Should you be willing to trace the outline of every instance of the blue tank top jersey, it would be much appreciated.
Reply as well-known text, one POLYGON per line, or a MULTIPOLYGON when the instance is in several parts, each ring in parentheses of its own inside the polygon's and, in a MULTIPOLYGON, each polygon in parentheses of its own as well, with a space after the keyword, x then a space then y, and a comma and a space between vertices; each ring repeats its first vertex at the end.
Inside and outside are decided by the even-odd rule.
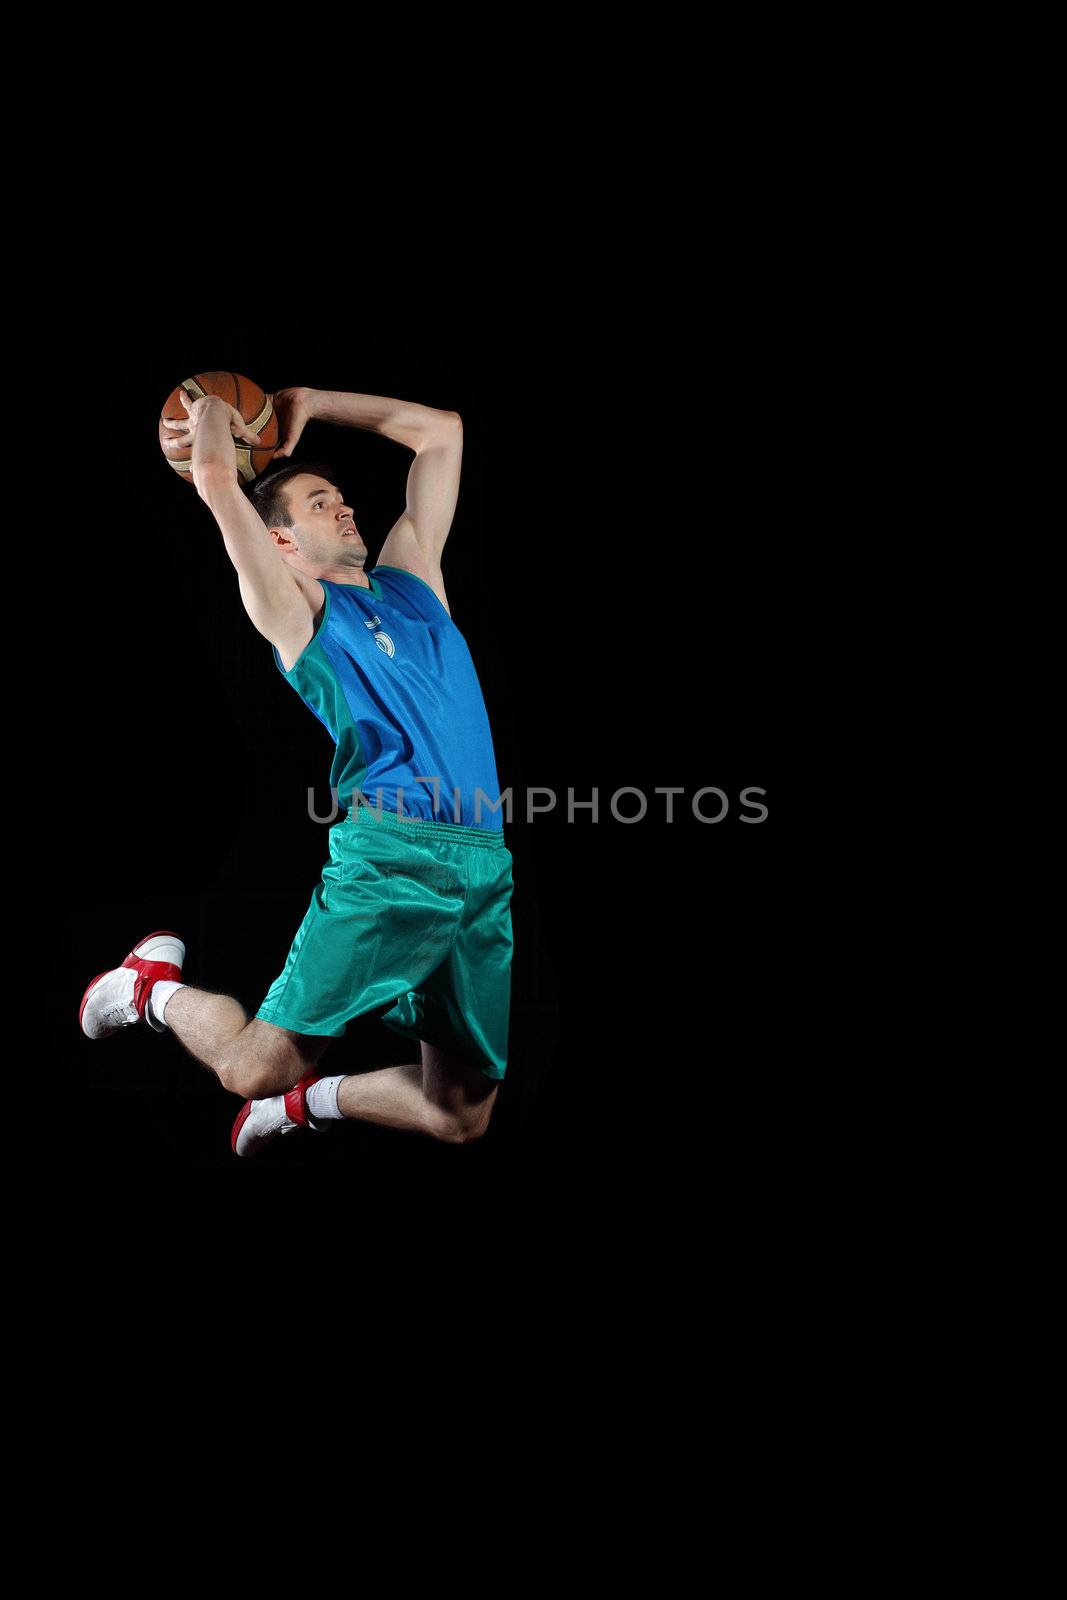
POLYGON ((371 588, 321 580, 326 604, 316 633, 288 672, 272 644, 278 669, 329 731, 336 745, 330 780, 341 806, 358 805, 357 789, 371 806, 421 819, 500 831, 503 819, 490 725, 476 669, 464 637, 429 584, 404 569, 381 565, 367 573, 371 588))

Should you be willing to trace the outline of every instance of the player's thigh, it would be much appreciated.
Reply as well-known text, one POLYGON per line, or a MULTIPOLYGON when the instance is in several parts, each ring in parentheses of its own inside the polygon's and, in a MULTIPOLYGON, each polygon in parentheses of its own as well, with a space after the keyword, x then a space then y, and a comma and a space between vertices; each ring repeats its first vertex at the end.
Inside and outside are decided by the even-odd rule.
POLYGON ((420 1039, 423 1074, 423 1095, 433 1104, 459 1117, 469 1125, 480 1126, 487 1125, 499 1087, 482 1072, 457 1056, 420 1039))

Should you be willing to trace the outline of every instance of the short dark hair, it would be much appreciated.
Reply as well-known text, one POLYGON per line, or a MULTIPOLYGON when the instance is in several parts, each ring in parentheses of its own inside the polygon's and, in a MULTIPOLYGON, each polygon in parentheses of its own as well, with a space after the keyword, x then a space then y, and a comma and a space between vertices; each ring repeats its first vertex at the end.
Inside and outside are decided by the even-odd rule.
POLYGON ((324 477, 337 487, 334 470, 329 464, 321 462, 297 462, 293 461, 267 471, 255 479, 248 489, 249 497, 266 526, 291 527, 294 519, 290 510, 284 485, 293 477, 300 474, 311 474, 324 477))

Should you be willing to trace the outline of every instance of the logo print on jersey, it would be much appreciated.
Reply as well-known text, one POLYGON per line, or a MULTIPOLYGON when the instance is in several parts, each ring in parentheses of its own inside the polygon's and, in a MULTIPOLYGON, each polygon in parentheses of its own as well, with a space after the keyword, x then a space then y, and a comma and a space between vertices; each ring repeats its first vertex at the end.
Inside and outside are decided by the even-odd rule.
MULTIPOLYGON (((384 631, 374 633, 375 642, 382 651, 391 657, 395 655, 395 646, 392 640, 384 631)), ((370 620, 364 619, 366 627, 372 630, 381 627, 381 619, 376 615, 370 620)))

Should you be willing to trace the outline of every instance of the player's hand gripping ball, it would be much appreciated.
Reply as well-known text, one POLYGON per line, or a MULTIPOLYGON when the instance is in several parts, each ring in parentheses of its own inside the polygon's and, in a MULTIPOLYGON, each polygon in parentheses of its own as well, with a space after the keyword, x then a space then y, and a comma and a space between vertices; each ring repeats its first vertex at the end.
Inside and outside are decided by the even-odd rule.
POLYGON ((231 426, 235 447, 235 466, 240 482, 247 484, 260 475, 271 461, 279 442, 279 427, 272 396, 266 394, 257 384, 238 374, 227 372, 206 372, 185 380, 172 391, 163 406, 159 424, 159 439, 162 452, 173 471, 192 484, 192 446, 202 406, 196 404, 209 394, 219 396, 231 409, 231 426))

